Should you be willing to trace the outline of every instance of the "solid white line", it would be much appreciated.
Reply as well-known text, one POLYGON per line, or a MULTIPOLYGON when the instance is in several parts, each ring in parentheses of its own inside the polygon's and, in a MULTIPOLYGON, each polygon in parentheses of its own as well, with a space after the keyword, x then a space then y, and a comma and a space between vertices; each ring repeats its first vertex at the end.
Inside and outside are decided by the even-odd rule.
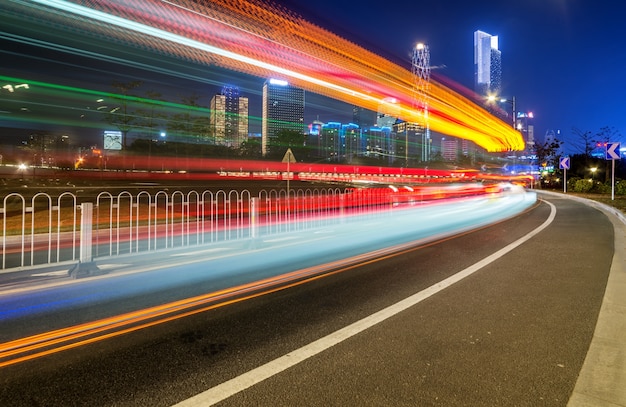
POLYGON ((219 402, 283 371, 383 321, 413 306, 459 281, 493 262, 532 238, 551 224, 556 215, 556 208, 552 203, 545 201, 551 208, 550 216, 544 223, 523 237, 467 268, 399 302, 328 335, 241 375, 175 405, 177 407, 190 407, 209 406, 219 402))

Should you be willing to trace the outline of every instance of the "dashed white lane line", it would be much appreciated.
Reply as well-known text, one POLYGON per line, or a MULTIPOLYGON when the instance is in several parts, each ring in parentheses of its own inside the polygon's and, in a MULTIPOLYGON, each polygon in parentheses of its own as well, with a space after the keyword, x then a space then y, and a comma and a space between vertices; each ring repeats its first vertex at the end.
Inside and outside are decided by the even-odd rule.
POLYGON ((399 302, 343 328, 285 355, 256 368, 175 405, 177 407, 205 407, 217 403, 283 371, 361 332, 415 305, 465 278, 498 259, 532 238, 551 224, 556 215, 556 208, 552 203, 545 201, 551 208, 550 214, 546 221, 528 234, 469 267, 399 302))

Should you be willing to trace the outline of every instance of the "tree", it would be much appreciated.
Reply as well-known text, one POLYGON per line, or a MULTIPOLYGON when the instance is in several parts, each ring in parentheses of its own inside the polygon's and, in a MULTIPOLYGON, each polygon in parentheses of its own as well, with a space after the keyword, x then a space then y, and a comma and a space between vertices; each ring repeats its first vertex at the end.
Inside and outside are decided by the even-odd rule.
POLYGON ((245 141, 240 145, 239 150, 239 156, 246 158, 253 158, 257 159, 261 157, 262 153, 262 149, 261 142, 257 139, 252 138, 245 141))
POLYGON ((278 131, 273 138, 270 139, 268 158, 277 160, 281 160, 288 149, 291 149, 295 157, 300 160, 305 156, 306 152, 304 144, 305 140, 304 134, 294 130, 284 129, 278 131))
POLYGON ((149 98, 143 102, 137 110, 137 122, 138 127, 141 127, 146 136, 151 140, 158 140, 160 131, 163 127, 163 121, 167 118, 167 114, 163 111, 162 96, 160 93, 152 91, 147 91, 145 95, 149 98))
POLYGON ((541 165, 552 166, 557 168, 559 163, 558 162, 560 154, 560 150, 563 142, 557 139, 549 140, 542 143, 535 143, 535 150, 538 162, 541 165))
POLYGON ((604 144, 615 141, 621 139, 621 134, 614 127, 608 126, 603 126, 596 134, 596 138, 597 142, 604 144))
POLYGON ((117 95, 113 95, 112 97, 119 102, 119 106, 111 109, 104 119, 110 124, 116 127, 122 134, 122 147, 125 151, 127 147, 127 135, 136 126, 137 117, 132 111, 130 107, 130 92, 134 89, 142 85, 143 81, 133 81, 128 83, 114 82, 112 85, 118 93, 117 95))
POLYGON ((210 129, 208 113, 204 108, 198 104, 199 95, 194 95, 182 98, 182 104, 186 106, 182 112, 172 115, 168 122, 168 130, 173 132, 183 139, 182 142, 196 144, 210 140, 210 129))
POLYGON ((587 157, 591 157, 591 154, 595 147, 596 142, 591 132, 589 131, 583 131, 577 128, 573 128, 572 131, 574 135, 578 138, 578 142, 576 143, 576 147, 587 157))

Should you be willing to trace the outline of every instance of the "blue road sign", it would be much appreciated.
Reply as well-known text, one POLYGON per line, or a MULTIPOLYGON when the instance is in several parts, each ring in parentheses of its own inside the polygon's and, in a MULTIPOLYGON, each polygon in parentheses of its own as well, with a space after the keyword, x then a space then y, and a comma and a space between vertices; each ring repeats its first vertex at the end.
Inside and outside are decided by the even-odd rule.
POLYGON ((569 169, 570 167, 570 158, 568 157, 561 157, 559 160, 559 168, 562 169, 569 169))
POLYGON ((613 143, 609 142, 608 144, 607 142, 606 153, 606 160, 619 160, 620 158, 620 143, 613 142, 613 143))

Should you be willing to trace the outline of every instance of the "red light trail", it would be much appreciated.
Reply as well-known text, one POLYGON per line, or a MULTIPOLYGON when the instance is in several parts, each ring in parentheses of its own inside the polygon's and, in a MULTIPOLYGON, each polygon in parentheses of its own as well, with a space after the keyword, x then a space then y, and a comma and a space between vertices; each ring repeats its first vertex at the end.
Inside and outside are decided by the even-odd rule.
MULTIPOLYGON (((55 19, 64 24, 74 25, 114 40, 206 65, 213 65, 261 77, 276 77, 287 80, 295 86, 351 104, 374 110, 385 100, 395 99, 401 120, 411 122, 424 122, 423 110, 412 106, 414 98, 413 78, 410 71, 358 46, 275 5, 259 1, 219 0, 208 2, 182 0, 176 1, 143 0, 125 1, 89 1, 33 0, 44 7, 33 11, 40 18, 55 19)), ((520 133, 473 102, 440 83, 433 80, 423 101, 429 105, 428 125, 432 130, 472 141, 491 152, 524 149, 524 144, 520 133)))

